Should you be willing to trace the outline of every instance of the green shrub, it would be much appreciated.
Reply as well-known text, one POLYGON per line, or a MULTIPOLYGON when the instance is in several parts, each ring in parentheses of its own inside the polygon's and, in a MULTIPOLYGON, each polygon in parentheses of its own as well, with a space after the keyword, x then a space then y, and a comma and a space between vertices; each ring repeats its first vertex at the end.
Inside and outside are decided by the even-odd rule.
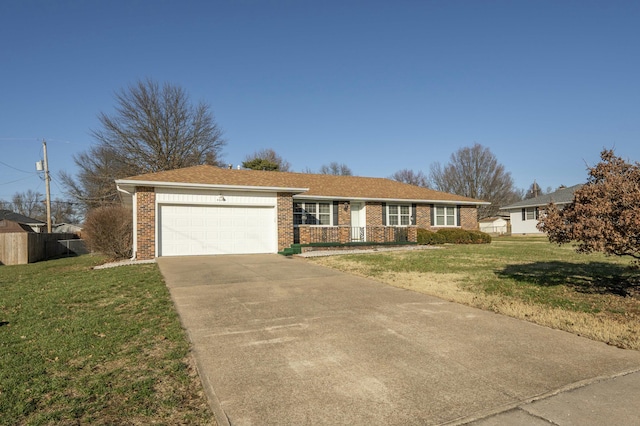
POLYGON ((456 244, 471 244, 472 240, 469 232, 458 228, 445 228, 437 230, 437 234, 442 235, 447 243, 456 244))
POLYGON ((473 242, 477 244, 484 244, 491 243, 492 239, 492 238, 489 234, 479 231, 469 231, 473 236, 473 242))
POLYGON ((417 229, 417 243, 423 245, 435 245, 448 243, 453 244, 476 244, 491 243, 491 236, 485 233, 478 231, 470 231, 457 228, 445 228, 437 230, 436 232, 425 229, 417 229))
POLYGON ((417 243, 421 245, 435 245, 442 244, 446 243, 446 237, 435 232, 426 229, 418 228, 417 231, 417 243))

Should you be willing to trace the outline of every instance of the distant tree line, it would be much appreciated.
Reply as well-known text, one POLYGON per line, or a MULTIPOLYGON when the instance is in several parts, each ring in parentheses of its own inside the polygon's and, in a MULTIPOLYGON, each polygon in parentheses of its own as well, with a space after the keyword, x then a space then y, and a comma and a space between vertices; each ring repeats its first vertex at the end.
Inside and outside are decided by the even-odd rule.
MULTIPOLYGON (((10 201, 4 200, 0 200, 0 210, 8 210, 28 217, 46 222, 46 213, 45 196, 41 193, 30 190, 23 192, 16 192, 12 197, 10 201)), ((53 224, 64 223, 78 223, 81 219, 80 214, 80 210, 74 202, 56 198, 51 201, 51 213, 53 224)))

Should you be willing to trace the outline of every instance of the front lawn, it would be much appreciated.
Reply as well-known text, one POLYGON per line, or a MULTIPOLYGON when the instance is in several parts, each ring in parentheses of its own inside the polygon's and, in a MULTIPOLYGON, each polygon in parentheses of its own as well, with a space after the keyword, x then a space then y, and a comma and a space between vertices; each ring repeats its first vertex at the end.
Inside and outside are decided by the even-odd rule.
POLYGON ((210 424, 214 422, 189 352, 189 344, 156 264, 128 266, 99 270, 91 269, 102 260, 95 256, 83 256, 16 266, 0 266, 0 425, 113 424, 123 425, 164 424, 210 424))
POLYGON ((334 256, 321 258, 309 258, 315 262, 405 288, 571 332, 624 348, 640 349, 640 272, 628 269, 629 260, 597 254, 586 255, 578 254, 569 246, 557 247, 542 237, 505 237, 494 239, 491 244, 471 245, 446 245, 438 249, 334 256))

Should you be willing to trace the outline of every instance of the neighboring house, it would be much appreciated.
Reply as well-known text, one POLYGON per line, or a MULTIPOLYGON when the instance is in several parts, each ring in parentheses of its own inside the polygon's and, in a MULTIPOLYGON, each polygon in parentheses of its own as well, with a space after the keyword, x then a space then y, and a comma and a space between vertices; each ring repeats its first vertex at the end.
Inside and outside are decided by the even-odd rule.
POLYGON ((479 227, 480 231, 491 234, 503 235, 508 233, 508 218, 496 216, 497 217, 492 217, 484 218, 479 220, 479 227))
POLYGON ((227 169, 204 165, 136 176, 115 181, 126 205, 132 206, 134 226, 134 258, 149 259, 161 256, 252 253, 277 253, 295 244, 369 242, 417 241, 417 228, 436 229, 443 227, 478 229, 477 206, 490 203, 380 178, 227 169))
POLYGON ((59 223, 61 224, 57 224, 52 227, 52 232, 55 233, 69 233, 73 234, 80 235, 82 230, 82 227, 77 225, 66 223, 59 223))
POLYGON ((511 230, 512 235, 537 234, 544 234, 536 228, 541 216, 544 212, 545 207, 552 202, 560 207, 572 202, 574 198, 574 192, 584 185, 579 184, 571 187, 562 188, 554 192, 518 202, 501 208, 500 210, 508 212, 510 216, 511 230))
POLYGON ((0 210, 0 233, 25 232, 46 232, 46 228, 47 224, 45 222, 35 219, 7 210, 0 210))

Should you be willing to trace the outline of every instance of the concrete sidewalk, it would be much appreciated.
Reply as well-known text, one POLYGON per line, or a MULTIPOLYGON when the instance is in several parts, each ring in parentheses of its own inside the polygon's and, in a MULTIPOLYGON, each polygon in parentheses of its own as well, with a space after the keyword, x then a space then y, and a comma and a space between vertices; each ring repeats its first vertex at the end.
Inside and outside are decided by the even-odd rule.
POLYGON ((161 258, 157 260, 192 342, 201 375, 220 424, 244 425, 361 424, 384 425, 473 423, 478 425, 547 424, 640 424, 640 372, 640 352, 622 350, 572 335, 331 270, 300 259, 271 255, 161 258))

